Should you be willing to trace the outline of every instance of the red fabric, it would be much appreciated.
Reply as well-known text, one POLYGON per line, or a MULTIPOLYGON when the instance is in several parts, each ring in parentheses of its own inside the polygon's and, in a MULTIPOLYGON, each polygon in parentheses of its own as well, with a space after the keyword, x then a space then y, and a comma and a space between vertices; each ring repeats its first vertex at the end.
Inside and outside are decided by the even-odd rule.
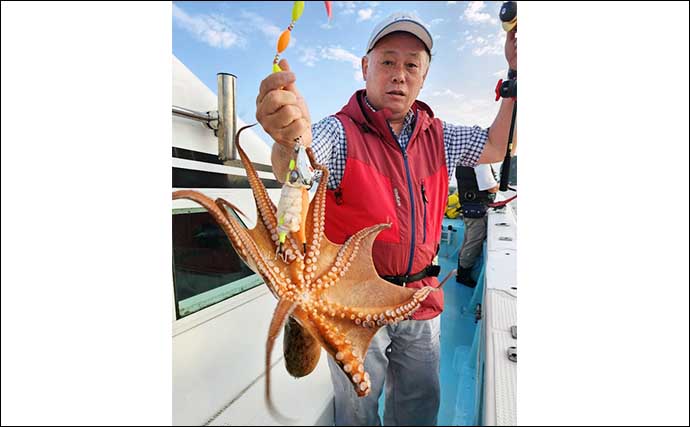
MULTIPOLYGON (((439 243, 443 214, 447 203, 448 177, 444 151, 442 122, 434 117, 430 107, 417 100, 412 108, 417 114, 415 129, 406 148, 411 184, 408 180, 403 154, 385 120, 391 113, 387 110, 373 112, 365 105, 363 90, 355 93, 347 104, 336 116, 344 126, 347 140, 347 164, 339 189, 327 191, 327 200, 325 232, 330 241, 341 244, 357 231, 375 224, 391 222, 392 228, 380 232, 372 248, 375 267, 380 275, 403 275, 407 273, 412 241, 412 204, 414 204, 415 246, 410 274, 418 273, 433 261, 439 243), (422 185, 428 202, 423 202, 422 185)), ((443 309, 443 294, 441 290, 430 294, 412 318, 422 320, 436 317, 443 309)), ((427 278, 406 285, 413 288, 419 288, 426 285, 438 287, 438 278, 427 278)))
POLYGON ((492 208, 505 206, 507 204, 518 197, 515 195, 503 201, 488 204, 488 207, 492 208))

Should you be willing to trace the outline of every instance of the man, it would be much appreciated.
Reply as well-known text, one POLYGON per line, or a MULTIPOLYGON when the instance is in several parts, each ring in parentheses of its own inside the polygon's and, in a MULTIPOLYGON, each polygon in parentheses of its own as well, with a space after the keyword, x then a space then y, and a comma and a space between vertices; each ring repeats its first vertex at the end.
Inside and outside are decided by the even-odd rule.
POLYGON ((463 243, 458 256, 458 269, 455 281, 473 289, 476 285, 476 281, 471 275, 474 265, 482 250, 483 243, 487 233, 487 220, 486 211, 499 187, 490 164, 481 164, 473 167, 458 166, 456 170, 456 177, 464 225, 464 234, 463 243))
MULTIPOLYGON (((329 168, 325 233, 331 241, 341 244, 351 235, 365 227, 391 221, 392 226, 378 235, 372 254, 377 271, 383 278, 398 285, 419 288, 426 285, 438 287, 432 263, 439 243, 442 217, 446 203, 449 177, 458 163, 469 166, 503 160, 506 150, 513 100, 504 99, 490 130, 449 124, 435 118, 431 108, 417 98, 429 70, 433 40, 425 26, 414 15, 397 13, 388 17, 373 30, 361 66, 367 89, 357 91, 341 111, 312 125, 306 103, 297 89, 295 76, 284 59, 279 63, 284 72, 274 73, 262 81, 257 99, 257 118, 265 130, 277 143, 273 145, 272 162, 276 178, 282 181, 286 175, 295 140, 300 137, 303 144, 312 146, 319 163, 329 168)), ((435 425, 440 402, 439 357, 440 314, 443 308, 443 292, 431 293, 410 320, 383 327, 373 339, 365 360, 365 367, 371 377, 371 393, 365 398, 357 397, 349 381, 329 356, 329 362, 335 395, 336 425, 379 425, 378 402, 385 380, 386 394, 384 421, 386 425, 435 425)), ((518 68, 515 32, 508 34, 505 50, 510 69, 518 68)))

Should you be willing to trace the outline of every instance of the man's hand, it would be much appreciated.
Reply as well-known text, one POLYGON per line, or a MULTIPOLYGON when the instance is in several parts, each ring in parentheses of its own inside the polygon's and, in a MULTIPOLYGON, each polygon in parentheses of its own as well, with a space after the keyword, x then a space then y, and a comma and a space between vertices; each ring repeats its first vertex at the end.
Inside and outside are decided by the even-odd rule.
POLYGON ((516 36, 517 26, 516 28, 508 32, 506 36, 505 49, 505 56, 508 63, 510 69, 517 71, 517 40, 516 36))
POLYGON ((271 74, 261 82, 259 93, 256 100, 256 118, 263 128, 275 141, 288 147, 292 147, 296 139, 301 136, 303 145, 309 146, 312 140, 311 125, 308 109, 304 100, 297 89, 295 83, 296 79, 295 74, 291 72, 287 60, 283 59, 278 63, 283 71, 271 74))
POLYGON ((497 193, 499 189, 499 185, 495 185, 497 186, 491 188, 487 190, 490 193, 497 193))

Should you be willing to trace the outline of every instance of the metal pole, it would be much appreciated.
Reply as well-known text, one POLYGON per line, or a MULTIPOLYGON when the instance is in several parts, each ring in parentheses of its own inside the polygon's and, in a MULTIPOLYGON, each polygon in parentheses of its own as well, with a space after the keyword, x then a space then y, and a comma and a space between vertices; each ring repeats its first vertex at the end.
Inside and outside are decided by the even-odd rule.
POLYGON ((237 159, 237 153, 234 144, 234 137, 236 130, 236 76, 228 73, 217 73, 218 91, 218 116, 219 124, 217 133, 218 139, 218 147, 219 159, 224 161, 237 159))
POLYGON ((203 122, 209 126, 210 128, 214 129, 217 127, 212 125, 211 121, 216 121, 217 119, 215 112, 208 112, 204 113, 173 105, 172 108, 172 114, 181 117, 201 122, 203 122))

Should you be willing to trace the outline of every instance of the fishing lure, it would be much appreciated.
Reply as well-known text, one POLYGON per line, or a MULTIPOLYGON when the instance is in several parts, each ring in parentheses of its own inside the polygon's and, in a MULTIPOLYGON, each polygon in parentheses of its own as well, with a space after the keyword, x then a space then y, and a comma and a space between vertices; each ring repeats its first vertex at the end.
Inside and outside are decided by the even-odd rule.
MULTIPOLYGON (((297 21, 301 16, 304 10, 305 2, 303 1, 295 1, 293 6, 292 15, 292 20, 287 29, 280 34, 277 44, 277 51, 273 61, 273 72, 278 72, 282 71, 278 64, 280 55, 287 47, 290 41, 291 33, 297 21)), ((332 16, 331 1, 324 1, 326 10, 329 20, 332 16)))
MULTIPOLYGON (((311 187, 314 171, 308 160, 305 148, 301 143, 301 136, 295 140, 294 158, 290 160, 288 173, 282 188, 277 210, 279 244, 276 251, 276 256, 281 255, 286 256, 283 252, 283 247, 288 232, 295 232, 306 253, 306 235, 304 227, 309 203, 308 191, 311 187)), ((273 61, 273 72, 283 71, 278 64, 280 55, 289 45, 291 33, 297 21, 301 16, 304 10, 304 1, 294 1, 291 24, 279 36, 277 44, 277 51, 273 61)), ((331 1, 325 1, 327 16, 331 19, 331 1)))
MULTIPOLYGON (((306 231, 304 226, 308 210, 309 202, 309 198, 307 188, 302 182, 302 177, 297 169, 295 160, 291 158, 288 172, 281 193, 277 209, 277 218, 278 220, 277 229, 279 240, 279 244, 276 250, 276 255, 282 255, 286 263, 287 252, 283 252, 283 246, 288 232, 296 233, 298 240, 303 245, 303 253, 306 253, 306 231)), ((302 149, 301 145, 295 147, 296 151, 302 149)))

